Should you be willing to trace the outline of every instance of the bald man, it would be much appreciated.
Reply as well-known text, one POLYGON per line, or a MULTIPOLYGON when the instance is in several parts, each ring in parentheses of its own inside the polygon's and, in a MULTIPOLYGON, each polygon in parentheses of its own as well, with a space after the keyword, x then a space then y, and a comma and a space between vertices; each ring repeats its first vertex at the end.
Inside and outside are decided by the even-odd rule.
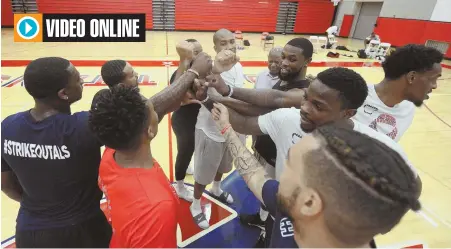
MULTIPOLYGON (((209 222, 204 214, 200 204, 200 198, 207 185, 213 182, 210 192, 213 196, 225 204, 229 204, 233 203, 233 197, 228 193, 223 191, 220 187, 223 174, 229 172, 232 168, 232 159, 226 147, 224 138, 216 126, 208 109, 202 105, 198 114, 195 132, 195 144, 194 159, 195 157, 194 177, 195 181, 193 202, 190 208, 191 213, 196 223, 200 228, 205 229, 209 227, 209 222)), ((236 53, 236 47, 234 34, 226 29, 220 29, 213 35, 214 48, 217 53, 226 50, 236 53)), ((244 77, 242 65, 238 62, 230 70, 214 76, 224 81, 229 88, 240 87, 244 87, 244 77)), ((245 136, 241 134, 240 139, 245 143, 245 136)))
POLYGON ((256 80, 254 87, 254 89, 270 89, 279 81, 279 77, 280 65, 282 61, 281 57, 283 48, 279 46, 271 49, 268 55, 268 68, 259 73, 256 80))

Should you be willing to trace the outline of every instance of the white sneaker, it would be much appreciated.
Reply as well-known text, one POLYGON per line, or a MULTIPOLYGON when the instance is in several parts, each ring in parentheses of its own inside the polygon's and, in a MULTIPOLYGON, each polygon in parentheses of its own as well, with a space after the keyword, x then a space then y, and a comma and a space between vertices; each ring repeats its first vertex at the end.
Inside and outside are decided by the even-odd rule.
POLYGON ((194 168, 192 164, 190 164, 187 169, 186 174, 191 175, 195 174, 194 173, 194 168))
POLYGON ((189 190, 185 185, 183 188, 179 188, 176 184, 174 187, 179 198, 183 199, 189 202, 192 202, 194 197, 193 196, 193 191, 189 190))

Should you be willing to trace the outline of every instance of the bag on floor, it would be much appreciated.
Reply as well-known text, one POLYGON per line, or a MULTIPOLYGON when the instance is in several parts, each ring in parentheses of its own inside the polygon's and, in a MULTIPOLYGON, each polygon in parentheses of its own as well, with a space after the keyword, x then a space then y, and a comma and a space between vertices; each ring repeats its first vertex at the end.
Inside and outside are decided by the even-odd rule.
POLYGON ((270 35, 266 36, 266 38, 264 39, 269 40, 274 40, 274 36, 268 36, 270 35))
POLYGON ((368 56, 365 51, 364 49, 360 49, 357 53, 358 58, 366 59, 368 56))
POLYGON ((249 40, 244 40, 243 42, 244 46, 250 46, 250 44, 249 40))
POLYGON ((338 53, 332 52, 328 52, 327 57, 334 58, 339 58, 340 54, 338 53))

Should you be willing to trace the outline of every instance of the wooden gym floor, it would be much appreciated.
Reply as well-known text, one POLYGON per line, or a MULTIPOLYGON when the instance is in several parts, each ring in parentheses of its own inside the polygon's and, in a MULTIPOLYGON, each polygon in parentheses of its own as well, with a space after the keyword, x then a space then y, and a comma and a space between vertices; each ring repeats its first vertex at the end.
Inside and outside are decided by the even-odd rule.
MULTIPOLYGON (((182 39, 195 38, 202 44, 205 52, 214 55, 211 32, 147 32, 147 41, 143 43, 13 43, 13 29, 2 29, 2 38, 1 55, 2 63, 1 114, 2 120, 9 115, 33 107, 33 101, 22 86, 22 75, 27 61, 44 56, 60 56, 71 60, 85 78, 85 84, 82 100, 73 105, 72 111, 88 110, 94 93, 106 86, 101 84, 100 67, 104 60, 123 59, 130 61, 140 75, 142 93, 149 97, 161 90, 167 85, 170 76, 176 68, 169 62, 179 59, 175 50, 175 44, 182 39)), ((423 107, 418 108, 413 124, 400 142, 414 164, 418 169, 423 182, 423 193, 421 197, 423 208, 421 213, 409 213, 393 231, 376 239, 379 246, 390 245, 421 243, 429 247, 451 247, 451 213, 449 209, 451 205, 451 121, 451 62, 444 61, 443 79, 439 81, 439 87, 432 93, 430 98, 423 107)), ((361 74, 370 83, 378 83, 383 77, 383 70, 371 61, 358 59, 354 52, 339 52, 355 56, 351 58, 342 56, 336 59, 327 58, 325 51, 320 51, 313 56, 313 62, 307 73, 314 75, 330 66, 348 66, 361 74)), ((159 134, 152 143, 152 151, 172 181, 176 152, 176 139, 170 128, 170 123, 167 115, 160 125, 159 134)), ((260 34, 244 34, 244 39, 250 40, 251 46, 243 50, 238 50, 246 74, 251 81, 257 73, 264 69, 267 53, 260 45, 260 34)), ((1 237, 2 243, 14 235, 15 221, 19 204, 11 200, 2 193, 1 200, 1 237)), ((339 43, 353 50, 363 48, 362 41, 338 38, 339 43)), ((275 44, 282 47, 293 35, 275 35, 275 44)), ((193 183, 192 177, 187 175, 186 182, 193 183)), ((251 82, 246 82, 246 87, 253 87, 251 82)))

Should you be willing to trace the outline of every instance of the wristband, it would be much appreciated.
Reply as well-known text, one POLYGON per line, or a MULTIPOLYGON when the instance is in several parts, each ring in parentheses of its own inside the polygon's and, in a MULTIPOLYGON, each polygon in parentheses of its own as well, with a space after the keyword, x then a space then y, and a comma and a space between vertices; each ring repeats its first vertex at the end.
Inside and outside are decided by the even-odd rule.
POLYGON ((231 97, 233 94, 233 87, 229 86, 229 93, 227 97, 231 97))
POLYGON ((199 73, 196 71, 190 68, 190 69, 187 70, 187 72, 191 72, 194 73, 199 79, 199 73))
POLYGON ((199 102, 203 103, 202 104, 207 102, 209 100, 209 96, 207 95, 206 99, 205 99, 199 102))
POLYGON ((228 124, 228 125, 224 127, 221 131, 221 134, 224 135, 224 134, 231 126, 231 124, 228 124))

